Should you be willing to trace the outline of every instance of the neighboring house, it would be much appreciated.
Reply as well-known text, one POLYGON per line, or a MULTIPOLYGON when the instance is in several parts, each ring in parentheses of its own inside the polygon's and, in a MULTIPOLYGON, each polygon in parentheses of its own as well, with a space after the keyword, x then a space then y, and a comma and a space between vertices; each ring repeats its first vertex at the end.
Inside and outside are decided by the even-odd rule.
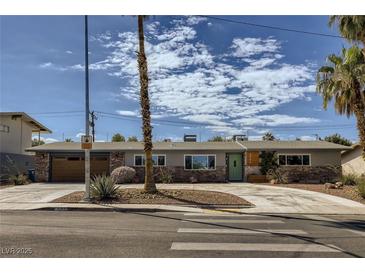
POLYGON ((348 150, 342 153, 342 158, 341 160, 342 164, 342 168, 343 174, 352 174, 361 175, 365 176, 365 162, 363 158, 362 157, 362 148, 359 144, 355 144, 352 148, 351 150, 348 150))
POLYGON ((51 131, 40 123, 23 112, 0 112, 0 170, 1 174, 8 174, 9 159, 15 163, 17 169, 21 172, 26 172, 27 169, 34 168, 34 161, 33 153, 24 150, 32 146, 32 134, 51 133, 51 131))
MULTIPOLYGON (((175 182, 188 182, 192 181, 207 182, 246 181, 248 174, 259 174, 260 159, 259 155, 260 151, 275 151, 278 155, 278 160, 283 169, 287 169, 292 175, 289 179, 294 182, 299 177, 309 181, 323 181, 340 178, 341 174, 341 151, 348 149, 348 147, 322 141, 242 141, 236 142, 158 142, 153 144, 153 158, 156 174, 160 168, 169 169, 172 173, 175 182)), ((36 177, 38 181, 66 182, 71 181, 83 181, 84 175, 84 154, 79 143, 51 143, 27 149, 36 153, 36 177)), ((130 166, 136 169, 138 181, 143 182, 144 172, 144 162, 143 143, 135 142, 101 143, 94 143, 91 153, 91 174, 109 173, 118 166, 130 166)))

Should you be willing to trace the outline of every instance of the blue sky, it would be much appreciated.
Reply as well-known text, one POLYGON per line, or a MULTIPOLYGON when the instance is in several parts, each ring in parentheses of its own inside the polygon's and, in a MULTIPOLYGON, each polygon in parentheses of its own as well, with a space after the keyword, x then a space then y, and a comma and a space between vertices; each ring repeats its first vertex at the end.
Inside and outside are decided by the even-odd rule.
MULTIPOLYGON (((153 135, 155 140, 166 138, 180 141, 184 133, 201 135, 201 141, 215 135, 229 136, 247 132, 252 139, 259 138, 268 129, 283 140, 298 137, 313 139, 315 133, 324 136, 337 132, 352 140, 357 140, 355 119, 337 115, 332 106, 325 112, 322 108, 322 98, 315 93, 315 71, 324 64, 327 54, 338 53, 347 43, 341 39, 308 35, 235 24, 199 17, 173 16, 154 16, 146 22, 146 45, 150 76, 150 93, 152 105, 153 135)), ((70 138, 77 141, 84 130, 84 78, 83 67, 84 61, 83 16, 1 16, 1 111, 25 111, 54 131, 45 137, 48 142, 70 138)), ((135 53, 137 49, 136 28, 137 18, 128 16, 89 16, 90 82, 91 110, 97 111, 96 138, 100 141, 105 141, 118 131, 126 136, 141 136, 138 96, 139 92, 137 63, 135 53)), ((336 29, 330 29, 327 24, 328 16, 218 16, 241 21, 332 34, 337 34, 336 29)))

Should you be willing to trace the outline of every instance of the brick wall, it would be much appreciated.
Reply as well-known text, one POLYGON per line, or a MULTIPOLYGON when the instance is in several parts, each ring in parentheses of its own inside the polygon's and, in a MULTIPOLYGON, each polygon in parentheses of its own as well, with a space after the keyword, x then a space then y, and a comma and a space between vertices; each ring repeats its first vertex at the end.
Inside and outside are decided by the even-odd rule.
POLYGON ((40 153, 38 151, 34 157, 35 173, 35 178, 36 182, 48 182, 49 180, 49 171, 50 157, 49 153, 40 153))

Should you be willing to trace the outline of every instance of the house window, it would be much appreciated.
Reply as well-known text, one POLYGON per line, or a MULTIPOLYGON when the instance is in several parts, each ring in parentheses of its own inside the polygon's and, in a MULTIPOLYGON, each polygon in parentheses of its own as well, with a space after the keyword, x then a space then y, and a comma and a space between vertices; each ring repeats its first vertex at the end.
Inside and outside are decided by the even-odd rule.
MULTIPOLYGON (((166 164, 166 155, 155 155, 155 153, 152 157, 153 166, 165 166, 166 164)), ((134 165, 137 166, 144 166, 145 164, 145 156, 143 155, 134 155, 134 165)))
POLYGON ((294 166, 310 166, 311 164, 310 155, 306 154, 302 155, 303 154, 289 154, 283 155, 285 154, 280 154, 278 157, 278 161, 279 165, 294 166))
POLYGON ((1 124, 0 125, 0 132, 2 132, 9 133, 10 129, 9 126, 1 124))
POLYGON ((185 155, 185 169, 188 170, 215 170, 216 164, 216 155, 185 155))

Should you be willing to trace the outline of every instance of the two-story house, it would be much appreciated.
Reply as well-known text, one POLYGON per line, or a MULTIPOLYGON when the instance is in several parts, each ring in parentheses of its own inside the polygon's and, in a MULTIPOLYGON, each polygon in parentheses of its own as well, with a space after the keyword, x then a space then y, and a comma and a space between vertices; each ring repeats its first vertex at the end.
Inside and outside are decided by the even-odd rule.
POLYGON ((9 172, 9 158, 20 172, 25 172, 29 169, 34 168, 34 160, 33 153, 24 150, 32 146, 32 134, 38 134, 38 139, 41 133, 51 133, 51 130, 46 127, 25 113, 23 112, 0 112, 0 173, 5 174, 9 172))

